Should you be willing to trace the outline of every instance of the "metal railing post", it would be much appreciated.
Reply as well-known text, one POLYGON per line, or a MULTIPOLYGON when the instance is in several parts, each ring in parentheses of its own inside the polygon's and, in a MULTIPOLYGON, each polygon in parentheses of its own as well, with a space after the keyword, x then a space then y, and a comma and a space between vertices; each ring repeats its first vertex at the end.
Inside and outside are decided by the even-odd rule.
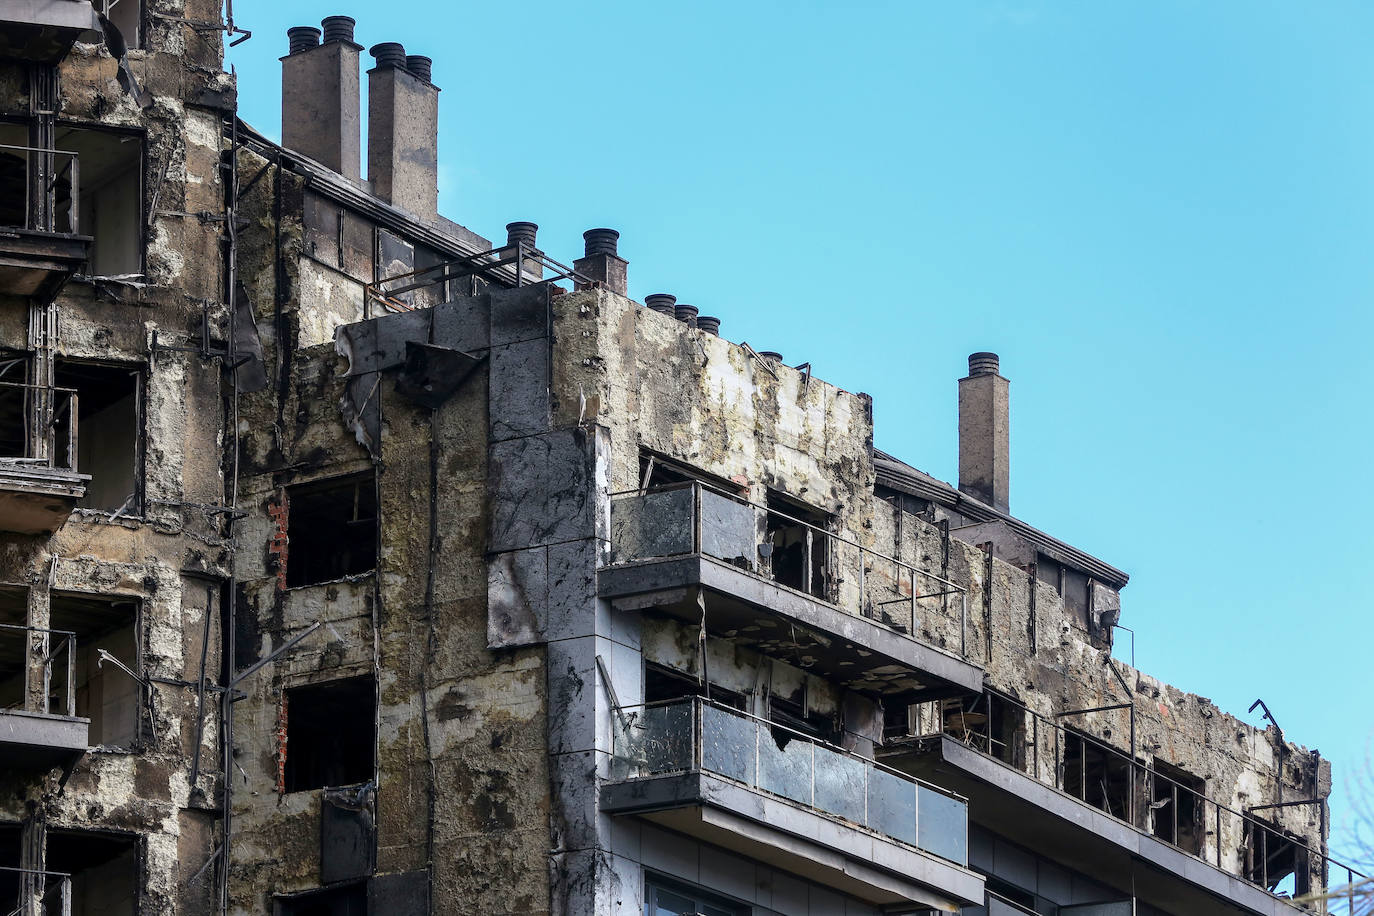
POLYGON ((66 686, 67 698, 67 716, 75 716, 75 689, 74 676, 76 640, 76 636, 73 634, 68 636, 66 640, 67 682, 66 686))
POLYGON ((700 482, 693 482, 692 487, 692 496, 693 504, 692 513, 693 535, 693 553, 698 555, 702 553, 702 490, 700 482))

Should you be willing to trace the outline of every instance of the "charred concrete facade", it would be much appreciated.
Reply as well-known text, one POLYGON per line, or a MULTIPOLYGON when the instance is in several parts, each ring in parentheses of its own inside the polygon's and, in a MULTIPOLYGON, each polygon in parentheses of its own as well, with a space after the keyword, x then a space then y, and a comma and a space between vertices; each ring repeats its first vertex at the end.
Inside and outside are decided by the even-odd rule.
POLYGON ((512 222, 494 243, 437 214, 438 89, 429 59, 376 43, 363 86, 363 49, 347 16, 292 30, 283 68, 284 144, 239 121, 220 53, 235 29, 215 3, 125 0, 99 14, 83 0, 47 0, 0 24, 0 131, 9 129, 0 242, 6 455, 0 459, 0 601, 5 707, 0 713, 0 903, 27 913, 386 913, 717 914, 1036 913, 1280 914, 1321 907, 1289 899, 1347 878, 1325 855, 1330 766, 1271 727, 1259 730, 1124 663, 1116 638, 1126 574, 1010 515, 1010 388, 995 354, 974 354, 959 388, 960 483, 951 487, 874 448, 871 402, 720 333, 721 323, 663 293, 632 302, 617 232, 593 228, 570 267, 544 253, 533 222, 512 222))

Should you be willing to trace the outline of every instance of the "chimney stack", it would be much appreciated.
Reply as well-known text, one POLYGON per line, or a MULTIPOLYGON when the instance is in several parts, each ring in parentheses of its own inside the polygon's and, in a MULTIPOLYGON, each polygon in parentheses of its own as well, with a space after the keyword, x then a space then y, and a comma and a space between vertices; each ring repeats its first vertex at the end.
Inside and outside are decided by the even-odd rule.
POLYGON ((430 59, 416 55, 408 57, 400 43, 381 43, 369 49, 377 64, 368 72, 369 84, 368 177, 375 195, 423 220, 432 222, 437 219, 438 189, 437 144, 438 88, 429 81, 430 59))
MULTIPOLYGON (((618 256, 618 244, 619 232, 612 229, 598 228, 584 231, 585 256, 574 261, 573 266, 575 270, 605 288, 623 296, 628 296, 628 262, 618 256)), ((578 288, 586 288, 586 284, 581 284, 578 288)))
POLYGON ((323 21, 323 44, 320 40, 321 29, 305 26, 288 28, 289 54, 282 58, 282 138, 284 147, 310 157, 352 181, 360 181, 360 96, 359 63, 362 47, 353 41, 354 20, 346 16, 330 16, 323 21))
POLYGON ((669 316, 674 318, 675 312, 676 295, 664 293, 655 293, 645 297, 644 303, 646 307, 655 312, 669 316))
POLYGON ((959 490, 993 506, 1000 511, 1009 512, 1009 381, 1000 375, 998 355, 994 353, 980 352, 969 355, 969 376, 959 380, 958 399, 959 421, 959 490))

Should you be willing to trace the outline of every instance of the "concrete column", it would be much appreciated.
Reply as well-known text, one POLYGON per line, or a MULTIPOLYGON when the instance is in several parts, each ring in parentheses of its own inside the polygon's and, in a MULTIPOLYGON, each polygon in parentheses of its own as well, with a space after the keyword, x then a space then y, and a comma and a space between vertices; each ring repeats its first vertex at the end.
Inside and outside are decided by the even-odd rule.
POLYGON ((361 106, 360 59, 361 46, 351 40, 351 19, 344 30, 334 22, 348 17, 331 17, 326 23, 325 43, 311 46, 302 40, 298 50, 282 58, 282 139, 286 148, 308 156, 352 181, 361 180, 360 110, 361 106))
POLYGON ((959 380, 958 398, 959 420, 959 489, 1005 512, 1009 510, 1009 381, 999 374, 999 358, 995 353, 979 352, 969 356, 969 376, 959 380))

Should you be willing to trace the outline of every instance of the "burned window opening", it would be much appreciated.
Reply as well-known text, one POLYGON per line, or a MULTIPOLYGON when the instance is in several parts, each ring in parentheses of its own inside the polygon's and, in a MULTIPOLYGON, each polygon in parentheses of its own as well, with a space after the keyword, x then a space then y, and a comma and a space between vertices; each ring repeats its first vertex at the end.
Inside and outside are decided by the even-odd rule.
MULTIPOLYGON (((93 237, 86 273, 92 276, 116 276, 143 273, 143 241, 145 237, 143 214, 143 141, 139 134, 101 129, 81 128, 59 125, 55 146, 59 150, 78 154, 79 174, 76 183, 79 211, 78 227, 80 234, 93 237)), ((122 0, 121 5, 136 1, 122 0)))
POLYGON ((647 661, 644 667, 644 700, 646 704, 664 702, 698 696, 708 697, 712 702, 742 711, 748 711, 747 695, 712 683, 704 684, 696 678, 670 668, 647 661))
POLYGON ((766 543, 772 579, 776 582, 826 601, 830 600, 830 576, 829 572, 830 540, 826 534, 830 526, 830 517, 822 511, 812 508, 773 491, 769 491, 767 498, 766 543))
POLYGON ((639 465, 639 487, 644 490, 652 490, 665 487, 696 482, 727 493, 737 493, 742 489, 738 484, 712 475, 683 463, 647 450, 641 450, 639 465))
POLYGON ((0 709, 22 709, 26 707, 29 633, 23 627, 27 626, 28 618, 27 606, 28 593, 26 588, 14 586, 0 586, 0 662, 0 709))
POLYGON ((942 709, 943 732, 979 751, 1018 769, 1025 769, 1026 741, 1026 711, 1017 703, 990 690, 980 696, 954 698, 943 702, 942 709))
POLYGON ((376 739, 375 722, 376 690, 374 677, 364 676, 287 689, 284 694, 282 715, 285 719, 285 746, 279 750, 285 757, 283 789, 286 793, 367 783, 373 778, 376 739))
POLYGON ((883 706, 883 736, 884 742, 892 741, 913 736, 917 733, 919 706, 903 703, 885 702, 883 706))
POLYGON ((373 572, 376 565, 377 512, 374 474, 370 473, 298 485, 287 489, 288 512, 287 535, 289 550, 286 560, 288 587, 303 587, 373 572))
MULTIPOLYGON (((50 629, 74 632, 77 649, 73 667, 76 715, 90 719, 89 740, 92 746, 126 749, 134 748, 140 736, 141 711, 146 700, 144 685, 137 679, 102 657, 101 652, 105 652, 141 677, 141 649, 139 635, 139 602, 132 599, 69 593, 53 593, 50 598, 50 629)), ((67 689, 65 667, 54 665, 49 708, 62 709, 67 689)))
POLYGON ((792 731, 825 742, 838 744, 842 737, 838 717, 811 709, 804 687, 800 701, 773 694, 769 695, 768 719, 790 730, 772 729, 773 736, 779 747, 784 747, 793 736, 792 731))
POLYGON ((1204 816, 1205 781, 1163 761, 1155 759, 1151 776, 1152 796, 1149 804, 1152 820, 1152 831, 1155 836, 1194 855, 1201 855, 1205 833, 1204 816))
POLYGON ((1246 879, 1276 894, 1294 897, 1306 895, 1311 891, 1311 871, 1307 849, 1296 839, 1273 824, 1247 817, 1244 823, 1245 875, 1246 879))
POLYGON ((138 911, 139 842, 135 837, 86 831, 60 831, 49 830, 47 834, 46 869, 51 872, 68 873, 72 876, 71 914, 99 914, 103 916, 134 916, 138 911))
POLYGON ((142 0, 91 0, 93 8, 108 17, 118 30, 128 48, 137 49, 142 47, 142 31, 143 7, 142 0))
MULTIPOLYGON (((80 507, 135 516, 141 514, 141 467, 143 431, 142 402, 142 373, 138 367, 67 360, 57 360, 54 379, 58 388, 73 389, 77 394, 76 470, 90 476, 80 507)), ((69 419, 66 415, 57 417, 55 437, 59 466, 72 467, 67 450, 69 419)))
POLYGON ((273 911, 274 916, 367 916, 368 910, 367 887, 364 882, 275 899, 273 911))
POLYGON ((1123 820, 1130 819, 1133 767, 1127 757, 1104 743, 1081 732, 1065 727, 1062 732, 1062 787, 1064 791, 1113 816, 1123 820))
POLYGON ((29 122, 6 120, 0 122, 0 226, 70 234, 78 231, 72 220, 72 156, 46 153, 34 149, 29 122), (39 170, 50 171, 48 204, 39 207, 31 192, 30 177, 43 174, 39 170))

